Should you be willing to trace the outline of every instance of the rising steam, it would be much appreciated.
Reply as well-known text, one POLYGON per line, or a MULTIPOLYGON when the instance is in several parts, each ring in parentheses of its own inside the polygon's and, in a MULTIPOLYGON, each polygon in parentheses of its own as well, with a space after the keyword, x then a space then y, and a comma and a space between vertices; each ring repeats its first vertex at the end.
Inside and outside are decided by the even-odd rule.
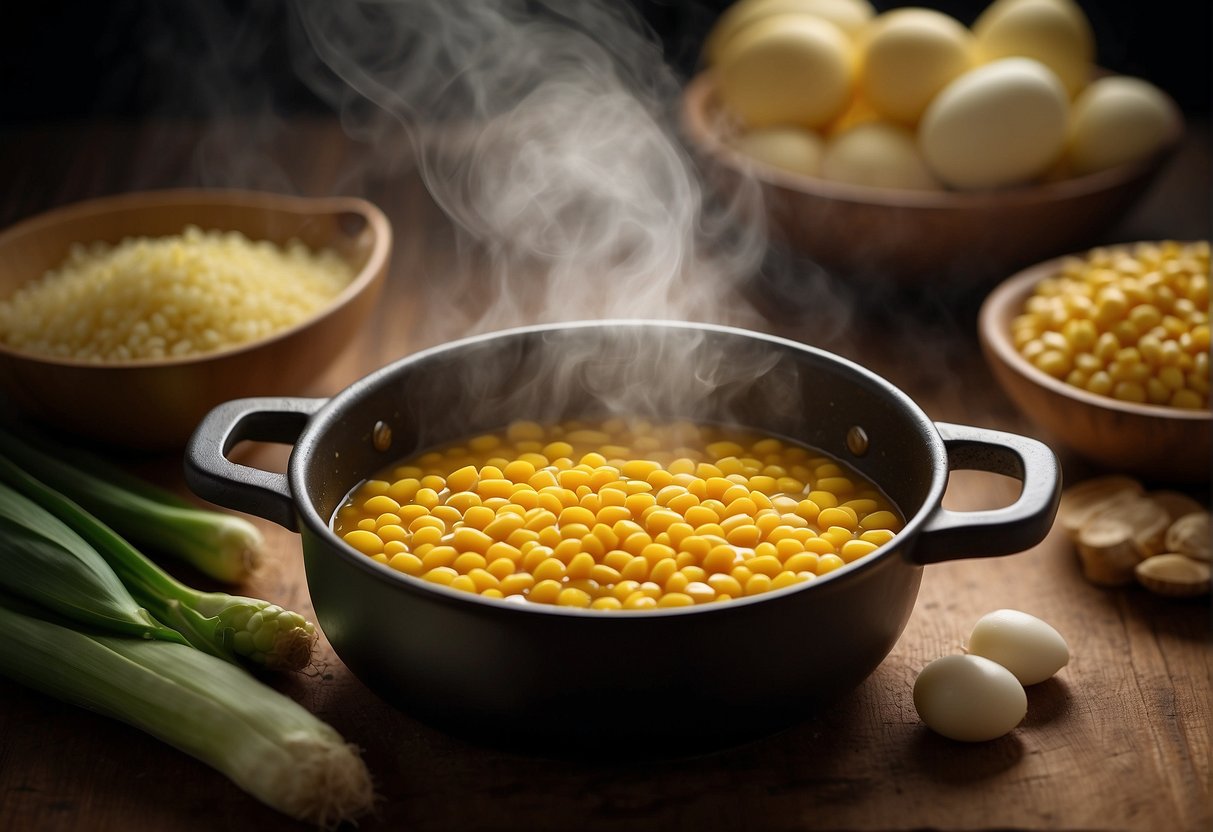
POLYGON ((301 0, 294 6, 306 48, 297 49, 300 72, 313 89, 341 112, 347 131, 367 143, 381 168, 396 169, 413 162, 433 198, 455 225, 461 259, 441 294, 461 300, 426 317, 447 327, 441 338, 538 321, 616 318, 667 318, 752 324, 754 316, 732 291, 760 265, 766 241, 756 187, 743 187, 727 201, 709 199, 695 165, 678 138, 677 115, 680 81, 663 61, 660 44, 627 3, 610 0, 406 0, 341 3, 301 0), (469 307, 468 296, 486 300, 469 307))

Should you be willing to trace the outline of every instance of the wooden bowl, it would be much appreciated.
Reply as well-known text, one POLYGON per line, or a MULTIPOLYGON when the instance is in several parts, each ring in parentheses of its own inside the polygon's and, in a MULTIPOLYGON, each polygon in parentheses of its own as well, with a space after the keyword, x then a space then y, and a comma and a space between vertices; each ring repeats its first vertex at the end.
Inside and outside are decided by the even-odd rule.
POLYGON ((103 363, 53 358, 20 352, 0 344, 0 388, 26 415, 64 430, 116 445, 150 450, 182 446, 205 413, 223 401, 247 396, 300 394, 308 387, 357 335, 374 304, 385 275, 391 246, 391 228, 384 214, 376 206, 357 198, 305 198, 257 192, 198 189, 138 192, 77 203, 24 220, 0 235, 0 298, 10 297, 17 288, 64 262, 72 243, 116 242, 128 237, 178 235, 188 226, 241 232, 249 238, 282 244, 295 237, 312 248, 332 247, 357 270, 353 281, 323 310, 298 324, 258 341, 202 355, 103 363))
POLYGON ((1097 235, 1124 214, 1143 193, 1179 142, 1178 134, 1158 154, 1140 162, 1069 179, 986 192, 919 191, 863 186, 821 179, 765 165, 729 146, 729 121, 721 115, 714 80, 708 71, 694 77, 683 92, 682 122, 691 146, 704 158, 727 190, 742 176, 752 176, 761 184, 773 235, 836 274, 895 284, 937 286, 941 281, 959 285, 986 285, 1026 265, 1095 243, 1097 235))
POLYGON ((1211 474, 1211 411, 1193 411, 1154 405, 1132 403, 1090 393, 1046 374, 1024 358, 1011 341, 1010 326, 1039 281, 1058 272, 1064 258, 1057 258, 1031 267, 1005 280, 986 299, 979 313, 979 334, 983 352, 998 382, 1023 413, 1045 431, 1085 457, 1110 470, 1135 475, 1151 481, 1194 483, 1208 483, 1211 474))

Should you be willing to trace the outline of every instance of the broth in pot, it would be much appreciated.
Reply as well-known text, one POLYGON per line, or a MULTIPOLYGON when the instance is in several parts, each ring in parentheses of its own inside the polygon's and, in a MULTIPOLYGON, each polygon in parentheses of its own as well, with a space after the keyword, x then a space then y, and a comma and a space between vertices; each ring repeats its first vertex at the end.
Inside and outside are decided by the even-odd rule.
POLYGON ((330 521, 336 534, 355 550, 406 574, 461 590, 516 603, 536 603, 604 610, 638 610, 717 603, 810 581, 872 553, 895 537, 905 520, 895 505, 876 485, 836 458, 786 439, 734 427, 678 422, 663 424, 615 418, 597 422, 570 421, 549 425, 517 420, 501 430, 435 448, 381 470, 352 489, 330 521))

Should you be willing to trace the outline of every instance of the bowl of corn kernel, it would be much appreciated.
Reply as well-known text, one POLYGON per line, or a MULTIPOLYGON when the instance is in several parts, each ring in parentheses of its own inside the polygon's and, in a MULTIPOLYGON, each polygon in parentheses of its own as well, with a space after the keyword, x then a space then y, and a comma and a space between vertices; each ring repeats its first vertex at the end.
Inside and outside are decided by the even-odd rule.
POLYGON ((355 198, 305 198, 246 191, 168 190, 124 194, 73 204, 25 220, 0 234, 0 388, 22 412, 64 430, 119 445, 147 448, 180 447, 208 409, 229 398, 250 395, 301 394, 342 351, 372 307, 385 274, 391 243, 391 229, 380 209, 355 198))
POLYGON ((1161 241, 1102 247, 1036 265, 1006 280, 986 299, 980 314, 979 332, 986 358, 1005 391, 1034 422, 1084 456, 1110 468, 1160 480, 1207 482, 1210 474, 1209 263, 1209 242, 1161 241))
POLYGON ((860 684, 892 649, 914 605, 923 565, 948 559, 1011 554, 1039 543, 1051 525, 1060 486, 1055 457, 1042 443, 1010 434, 932 422, 897 388, 853 363, 798 343, 737 329, 670 322, 609 321, 532 327, 475 337, 409 356, 370 375, 330 399, 259 398, 228 402, 208 414, 186 448, 187 483, 210 501, 264 517, 301 532, 308 585, 319 621, 341 659, 365 682, 400 707, 461 733, 564 752, 613 753, 661 745, 671 754, 724 743, 795 721, 860 684), (949 469, 977 465, 1022 479, 1021 499, 997 512, 952 512, 940 505, 949 469), (270 438, 295 444, 285 475, 244 467, 223 455, 235 442, 270 438))

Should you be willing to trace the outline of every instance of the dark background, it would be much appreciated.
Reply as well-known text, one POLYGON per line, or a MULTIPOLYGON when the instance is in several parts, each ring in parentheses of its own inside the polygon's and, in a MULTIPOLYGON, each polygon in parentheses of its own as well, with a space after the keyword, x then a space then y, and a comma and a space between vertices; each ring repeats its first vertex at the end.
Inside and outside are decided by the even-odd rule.
MULTIPOLYGON (((0 124, 24 124, 91 117, 200 116, 211 114, 215 104, 191 94, 200 78, 223 75, 227 113, 270 110, 284 114, 324 110, 324 105, 293 74, 287 36, 292 22, 287 0, 114 0, 94 2, 46 0, 38 3, 8 3, 0 27, 0 88, 4 89, 0 124)), ((1095 29, 1099 64, 1114 71, 1146 78, 1170 93, 1188 114, 1208 114, 1211 95, 1213 24, 1208 0, 1079 0, 1095 29)), ((662 39, 668 60, 683 77, 693 73, 701 41, 726 0, 630 0, 662 39)), ((919 4, 945 11, 968 25, 987 4, 986 0, 927 0, 919 4)), ((879 10, 913 3, 875 2, 879 10)))

